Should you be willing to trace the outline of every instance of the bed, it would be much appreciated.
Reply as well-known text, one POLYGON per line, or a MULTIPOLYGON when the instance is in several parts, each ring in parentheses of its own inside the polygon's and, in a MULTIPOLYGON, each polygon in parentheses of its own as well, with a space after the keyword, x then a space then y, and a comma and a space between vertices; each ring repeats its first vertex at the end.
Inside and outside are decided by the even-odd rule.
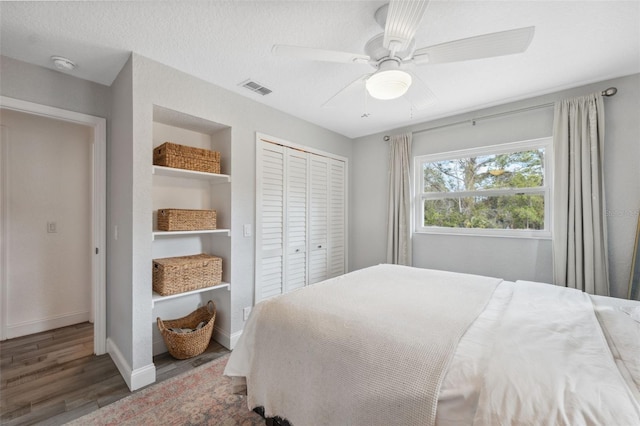
POLYGON ((246 384, 248 406, 271 418, 286 419, 291 425, 493 425, 497 424, 640 425, 640 323, 633 316, 640 313, 639 302, 587 295, 577 290, 540 283, 522 281, 510 282, 495 278, 393 265, 377 265, 338 277, 256 304, 226 367, 224 374, 246 384))

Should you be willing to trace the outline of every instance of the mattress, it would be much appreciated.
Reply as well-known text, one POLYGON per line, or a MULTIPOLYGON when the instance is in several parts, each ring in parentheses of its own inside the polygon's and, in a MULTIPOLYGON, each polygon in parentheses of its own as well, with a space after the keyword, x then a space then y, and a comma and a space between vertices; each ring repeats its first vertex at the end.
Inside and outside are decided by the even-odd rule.
MULTIPOLYGON (((640 324, 619 309, 640 304, 608 298, 592 297, 578 291, 541 283, 500 281, 492 288, 490 298, 473 317, 456 341, 438 377, 435 416, 427 421, 411 417, 401 424, 465 425, 471 424, 640 424, 640 324)), ((362 383, 379 383, 368 379, 380 375, 380 364, 364 368, 350 359, 366 360, 375 349, 358 345, 346 352, 322 337, 322 327, 305 341, 304 323, 293 311, 305 312, 305 295, 312 294, 311 300, 339 299, 344 295, 340 288, 350 289, 353 274, 391 289, 404 279, 404 272, 411 272, 427 283, 448 273, 387 265, 379 266, 314 285, 314 291, 293 296, 295 309, 274 320, 257 305, 231 358, 224 374, 248 377, 249 408, 266 404, 271 407, 269 414, 285 418, 295 413, 294 426, 329 424, 387 425, 395 415, 399 418, 415 404, 423 404, 420 380, 435 380, 418 375, 426 364, 413 351, 414 343, 404 337, 408 344, 399 346, 388 336, 396 336, 399 322, 367 328, 365 341, 372 340, 371 333, 394 352, 383 352, 388 363, 403 364, 409 359, 416 363, 413 375, 410 368, 400 371, 393 381, 407 384, 406 389, 369 389, 362 383), (275 340, 256 337, 257 324, 276 324, 275 340), (358 406, 371 408, 372 401, 389 416, 358 417, 358 406), (313 366, 322 366, 320 374, 308 375, 313 366), (296 355, 296 347, 309 348, 303 355, 296 355), (309 411, 299 410, 306 405, 309 411)), ((460 296, 433 297, 438 302, 427 309, 444 306, 438 315, 451 321, 468 310, 464 293, 460 296)), ((330 311, 331 320, 353 333, 353 310, 342 307, 330 311)), ((365 312, 371 303, 378 313, 386 303, 395 304, 390 290, 379 300, 368 295, 359 310, 365 312)), ((429 335, 441 332, 442 326, 433 327, 425 332, 411 323, 405 328, 429 348, 429 335)), ((408 305, 411 311, 422 310, 420 300, 433 298, 420 292, 408 305)), ((455 275, 452 286, 460 279, 476 282, 477 276, 455 275)), ((433 322, 425 317, 406 316, 414 321, 433 322)), ((425 382, 423 387, 431 388, 434 384, 425 382)), ((286 294, 282 300, 293 300, 286 294)))

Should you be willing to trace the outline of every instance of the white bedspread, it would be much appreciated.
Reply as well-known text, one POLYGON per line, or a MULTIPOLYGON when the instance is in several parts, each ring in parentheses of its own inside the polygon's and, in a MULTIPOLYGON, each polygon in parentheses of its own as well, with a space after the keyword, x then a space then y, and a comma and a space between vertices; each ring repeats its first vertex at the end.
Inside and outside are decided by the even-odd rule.
POLYGON ((343 276, 257 304, 225 369, 226 376, 246 376, 249 407, 263 406, 267 416, 279 415, 288 419, 294 426, 315 425, 434 425, 438 393, 444 374, 461 336, 484 308, 500 279, 390 265, 380 265, 343 276))
POLYGON ((257 305, 230 359, 224 374, 247 377, 250 407, 265 406, 267 415, 285 416, 294 426, 315 425, 429 425, 449 426, 470 425, 640 425, 640 324, 609 304, 610 298, 591 297, 578 291, 546 284, 519 281, 515 283, 462 274, 383 265, 352 273, 257 305), (453 337, 442 344, 429 340, 446 335, 453 337), (482 298, 493 293, 484 310, 485 305, 482 298), (459 342, 452 357, 450 345, 459 342), (432 395, 439 392, 437 409, 432 395), (592 298, 598 306, 597 319, 592 298))
MULTIPOLYGON (((484 425, 502 424, 569 425, 640 425, 640 410, 632 381, 625 379, 621 369, 605 340, 589 296, 579 291, 544 284, 519 281, 515 283, 503 282, 496 290, 486 310, 481 314, 462 339, 442 385, 437 415, 437 425, 444 426, 473 424, 484 425)), ((625 351, 623 356, 640 358, 640 350, 625 351)), ((621 334, 627 334, 628 328, 621 334)))

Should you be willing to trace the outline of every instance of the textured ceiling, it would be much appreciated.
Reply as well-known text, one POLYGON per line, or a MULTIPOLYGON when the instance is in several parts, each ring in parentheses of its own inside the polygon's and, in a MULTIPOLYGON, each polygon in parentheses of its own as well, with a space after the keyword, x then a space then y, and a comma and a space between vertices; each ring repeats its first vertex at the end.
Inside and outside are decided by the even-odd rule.
POLYGON ((413 70, 432 92, 436 100, 423 110, 412 110, 406 100, 378 101, 366 96, 363 88, 334 99, 330 108, 321 106, 338 91, 363 74, 373 71, 369 65, 313 62, 271 55, 272 44, 287 44, 362 53, 367 40, 382 31, 373 18, 374 11, 385 1, 181 1, 53 2, 0 2, 0 54, 52 69, 51 55, 67 56, 79 65, 72 75, 109 86, 132 51, 228 89, 239 94, 350 137, 355 137, 607 79, 640 72, 640 1, 526 1, 518 0, 484 1, 432 0, 415 38, 417 47, 493 32, 534 25, 537 30, 529 49, 523 54, 455 63, 420 66, 413 70), (238 85, 246 79, 252 79, 272 90, 272 94, 261 96, 238 85))

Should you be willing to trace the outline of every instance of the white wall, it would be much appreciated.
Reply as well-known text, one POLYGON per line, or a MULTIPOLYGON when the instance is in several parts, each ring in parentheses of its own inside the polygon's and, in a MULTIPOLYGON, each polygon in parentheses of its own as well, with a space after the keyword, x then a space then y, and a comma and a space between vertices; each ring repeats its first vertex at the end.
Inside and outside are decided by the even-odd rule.
POLYGON ((90 320, 91 298, 91 257, 92 245, 91 238, 92 128, 34 115, 3 109, 0 114, 0 122, 5 128, 3 146, 5 173, 3 177, 8 185, 6 196, 6 219, 8 223, 8 234, 5 238, 7 261, 6 281, 7 309, 7 339, 90 320), (48 222, 55 223, 55 232, 48 232, 48 222))
MULTIPOLYGON (((351 244, 350 269, 357 269, 383 262, 386 256, 386 245, 388 161, 388 147, 382 136, 409 130, 416 130, 556 101, 564 98, 583 95, 615 85, 619 90, 615 97, 605 99, 606 112, 605 177, 608 216, 610 279, 613 296, 622 297, 626 296, 638 212, 640 208, 640 143, 640 74, 602 82, 462 115, 356 139, 353 148, 351 199, 351 244)), ((509 280, 524 279, 550 282, 552 278, 551 240, 542 240, 468 236, 424 235, 420 234, 413 237, 413 261, 416 266, 496 276, 509 280)), ((553 108, 547 108, 477 122, 475 126, 464 124, 416 134, 414 138, 413 155, 417 155, 538 138, 552 134, 553 108)))

